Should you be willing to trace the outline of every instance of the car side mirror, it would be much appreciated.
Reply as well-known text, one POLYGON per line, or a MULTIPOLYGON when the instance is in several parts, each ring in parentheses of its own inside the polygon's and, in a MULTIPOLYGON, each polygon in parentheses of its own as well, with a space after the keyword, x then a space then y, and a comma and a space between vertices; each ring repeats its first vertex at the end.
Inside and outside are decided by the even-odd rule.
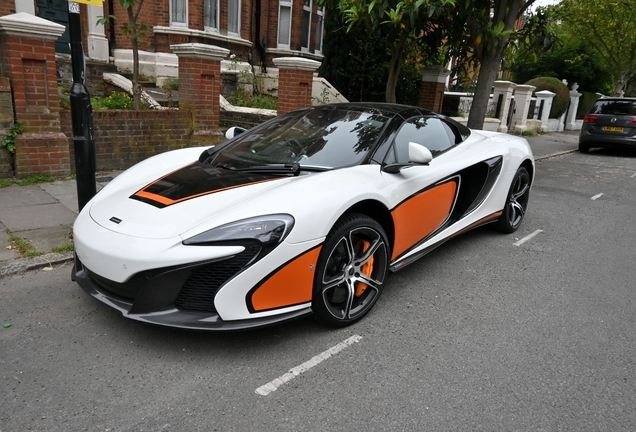
POLYGON ((225 136, 228 140, 229 139, 233 138, 242 133, 246 131, 246 129, 244 128, 238 127, 234 126, 236 127, 231 127, 226 131, 225 136))
POLYGON ((421 144, 413 142, 409 142, 408 151, 409 149, 409 161, 418 164, 427 164, 431 162, 433 158, 431 151, 428 148, 421 144))
POLYGON ((409 142, 408 148, 409 152, 409 163, 401 163, 389 164, 382 167, 383 171, 388 173, 395 174, 399 173, 404 168, 419 165, 428 165, 432 161, 433 157, 429 149, 423 145, 413 142, 409 142))

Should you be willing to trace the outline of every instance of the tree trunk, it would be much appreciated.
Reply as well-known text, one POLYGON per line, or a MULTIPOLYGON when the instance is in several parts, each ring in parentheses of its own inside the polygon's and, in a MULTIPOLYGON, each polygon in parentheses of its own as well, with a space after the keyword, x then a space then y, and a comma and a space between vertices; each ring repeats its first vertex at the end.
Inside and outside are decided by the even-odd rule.
POLYGON ((498 68, 500 57, 495 53, 488 53, 481 62, 475 91, 468 119, 467 126, 473 129, 483 129, 492 87, 498 68))
POLYGON ((136 27, 136 19, 133 13, 132 6, 127 9, 128 20, 129 19, 130 36, 132 44, 133 62, 133 71, 132 86, 134 109, 139 111, 141 108, 141 87, 139 83, 139 61, 138 38, 136 27))
POLYGON ((409 35, 403 31, 398 42, 392 49, 392 56, 390 66, 389 74, 386 86, 385 98, 387 103, 396 103, 396 90, 402 63, 402 58, 408 36, 409 35))

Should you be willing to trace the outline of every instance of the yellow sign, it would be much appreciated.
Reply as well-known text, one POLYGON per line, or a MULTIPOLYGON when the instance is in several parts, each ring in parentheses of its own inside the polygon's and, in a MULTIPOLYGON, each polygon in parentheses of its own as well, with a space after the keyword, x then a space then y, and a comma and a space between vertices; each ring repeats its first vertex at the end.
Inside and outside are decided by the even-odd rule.
POLYGON ((72 0, 77 3, 81 3, 89 5, 98 6, 102 6, 103 4, 103 0, 72 0))

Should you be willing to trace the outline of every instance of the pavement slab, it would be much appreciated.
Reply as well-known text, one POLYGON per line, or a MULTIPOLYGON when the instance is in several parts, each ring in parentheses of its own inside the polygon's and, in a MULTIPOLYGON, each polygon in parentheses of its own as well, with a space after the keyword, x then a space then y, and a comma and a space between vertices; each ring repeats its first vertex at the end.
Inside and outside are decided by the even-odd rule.
POLYGON ((29 205, 11 206, 4 206, 0 207, 0 221, 13 233, 40 228, 53 227, 64 225, 72 226, 77 214, 66 207, 57 201, 53 201, 53 203, 29 205))
MULTIPOLYGON (((6 188, 0 188, 0 197, 1 209, 30 205, 48 204, 57 203, 58 201, 52 196, 37 185, 21 186, 14 185, 6 188)), ((0 220, 5 221, 0 216, 0 220)))

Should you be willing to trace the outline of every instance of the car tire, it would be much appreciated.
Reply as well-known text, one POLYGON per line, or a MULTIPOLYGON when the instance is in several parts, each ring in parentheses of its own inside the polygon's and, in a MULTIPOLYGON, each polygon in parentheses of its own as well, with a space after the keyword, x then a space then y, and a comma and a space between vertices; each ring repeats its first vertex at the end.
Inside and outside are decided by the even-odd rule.
POLYGON ((502 214, 495 226, 497 230, 503 233, 513 233, 521 224, 526 212, 529 199, 530 185, 530 176, 526 168, 520 167, 513 178, 502 214))
POLYGON ((578 148, 580 153, 588 153, 590 149, 590 145, 589 144, 579 143, 579 144, 578 148))
POLYGON ((340 219, 334 226, 328 235, 322 247, 317 266, 312 297, 312 307, 315 317, 324 324, 335 327, 344 327, 357 321, 369 312, 377 301, 383 289, 388 272, 390 247, 385 231, 378 222, 362 214, 350 214, 340 219))

